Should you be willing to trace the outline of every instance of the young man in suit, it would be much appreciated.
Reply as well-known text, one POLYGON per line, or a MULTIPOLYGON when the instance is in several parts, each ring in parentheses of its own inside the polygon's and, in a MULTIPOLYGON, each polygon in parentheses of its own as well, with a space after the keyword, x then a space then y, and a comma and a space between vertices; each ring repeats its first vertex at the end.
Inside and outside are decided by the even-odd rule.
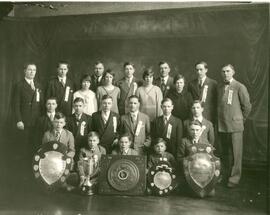
POLYGON ((104 71, 104 65, 101 61, 97 61, 94 66, 94 73, 95 74, 91 75, 91 84, 90 89, 94 92, 96 93, 98 87, 102 85, 102 78, 104 71))
POLYGON ((79 97, 77 97, 73 102, 74 113, 68 118, 67 127, 68 130, 71 131, 75 139, 75 152, 76 152, 74 160, 77 161, 79 152, 81 148, 86 146, 87 140, 87 135, 92 129, 92 120, 91 116, 88 115, 83 112, 84 108, 84 99, 79 97))
POLYGON ((171 153, 175 158, 177 154, 177 146, 179 142, 181 142, 183 130, 182 126, 182 122, 181 119, 175 117, 171 114, 173 109, 173 103, 171 99, 167 98, 166 98, 161 102, 161 106, 163 113, 163 115, 156 118, 153 122, 151 129, 151 135, 153 139, 160 138, 162 138, 166 141, 167 145, 167 151, 171 153))
POLYGON ((49 130, 51 130, 53 126, 52 123, 53 122, 57 106, 57 101, 55 97, 49 97, 51 98, 47 98, 45 106, 46 106, 46 113, 39 117, 36 124, 36 128, 37 140, 36 139, 37 148, 40 147, 42 138, 44 133, 49 130))
POLYGON ((195 100, 193 103, 191 108, 192 118, 184 121, 184 136, 187 137, 189 136, 188 131, 189 133, 190 122, 195 120, 199 121, 202 125, 201 136, 200 134, 200 139, 204 139, 208 141, 210 144, 214 146, 215 140, 215 135, 213 125, 211 122, 203 117, 203 113, 204 109, 200 100, 195 100))
POLYGON ((233 78, 235 72, 234 68, 231 64, 227 64, 222 67, 222 75, 224 82, 219 85, 218 90, 218 128, 222 150, 222 159, 224 167, 224 172, 226 179, 228 176, 228 181, 227 186, 232 188, 238 185, 241 177, 242 165, 243 136, 244 123, 248 116, 251 110, 251 105, 249 95, 247 89, 244 85, 233 78))
POLYGON ((15 87, 14 98, 14 109, 16 124, 18 131, 18 136, 21 142, 20 145, 21 149, 20 150, 21 155, 29 160, 31 159, 35 149, 34 145, 33 147, 35 137, 33 134, 33 132, 37 118, 40 116, 42 110, 43 98, 43 91, 40 84, 35 79, 36 72, 37 68, 34 63, 27 63, 24 67, 24 79, 17 83, 15 87))
POLYGON ((145 155, 147 154, 147 150, 150 146, 151 142, 150 129, 150 120, 148 116, 147 115, 140 112, 139 111, 140 102, 138 97, 134 95, 133 95, 129 97, 129 104, 130 112, 126 114, 121 116, 120 121, 120 133, 130 133, 132 137, 133 141, 133 148, 137 151, 139 155, 145 155))
POLYGON ((210 121, 215 125, 216 124, 217 112, 217 82, 211 78, 207 77, 208 67, 207 63, 203 61, 202 61, 195 64, 195 68, 197 73, 197 78, 191 81, 188 85, 188 90, 191 94, 193 98, 193 100, 200 100, 204 106, 204 110, 203 114, 206 119, 210 121))
POLYGON ((111 110, 112 106, 113 98, 109 95, 104 95, 102 98, 101 106, 101 110, 92 114, 92 127, 93 131, 95 131, 99 133, 100 137, 100 145, 104 147, 106 149, 107 153, 111 153, 112 150, 114 145, 117 141, 118 135, 119 119, 119 115, 111 110))
POLYGON ((169 90, 174 87, 173 79, 174 78, 169 75, 170 71, 170 67, 168 63, 164 61, 160 62, 159 65, 160 77, 158 77, 155 81, 155 85, 159 86, 162 92, 163 96, 163 98, 165 98, 169 90))
POLYGON ((57 112, 54 117, 53 124, 53 128, 50 130, 45 132, 43 136, 42 143, 43 144, 48 143, 46 142, 56 141, 60 142, 67 146, 67 155, 73 158, 75 154, 74 139, 74 137, 72 133, 66 129, 64 129, 64 127, 66 124, 66 118, 64 114, 60 112, 57 112))
POLYGON ((58 63, 57 73, 57 77, 54 78, 50 80, 47 89, 46 94, 46 98, 52 97, 56 97, 57 99, 57 103, 58 105, 57 110, 62 112, 63 113, 67 116, 71 115, 72 111, 72 107, 74 88, 74 84, 67 76, 67 74, 69 70, 69 64, 66 62, 62 61, 58 63))
POLYGON ((124 69, 125 77, 118 81, 117 85, 120 89, 120 97, 118 106, 120 115, 124 115, 124 114, 128 113, 129 108, 129 104, 128 99, 131 95, 135 95, 137 89, 141 84, 134 76, 135 69, 134 64, 130 62, 125 62, 123 68, 124 66, 124 69))
POLYGON ((119 137, 118 146, 118 147, 112 151, 112 154, 115 155, 138 155, 138 152, 135 150, 131 148, 132 140, 132 138, 130 134, 126 133, 127 134, 123 134, 119 137))

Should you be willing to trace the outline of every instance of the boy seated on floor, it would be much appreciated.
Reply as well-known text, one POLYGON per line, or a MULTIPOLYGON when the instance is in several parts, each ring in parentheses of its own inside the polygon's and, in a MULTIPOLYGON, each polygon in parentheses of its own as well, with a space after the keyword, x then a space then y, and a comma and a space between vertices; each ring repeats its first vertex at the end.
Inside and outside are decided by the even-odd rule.
POLYGON ((99 145, 100 140, 98 132, 90 131, 87 138, 88 142, 88 146, 84 148, 81 148, 79 155, 79 159, 77 163, 78 171, 80 178, 79 188, 85 193, 88 195, 93 195, 97 189, 98 177, 100 170, 100 164, 99 164, 101 157, 102 154, 106 154, 106 152, 105 148, 99 145))
POLYGON ((119 139, 118 144, 118 145, 117 149, 113 150, 112 153, 114 155, 138 155, 138 152, 135 150, 131 148, 132 140, 132 138, 130 134, 126 133, 124 134, 122 134, 119 139))
POLYGON ((172 168, 176 168, 176 162, 174 157, 171 153, 167 152, 166 151, 166 141, 162 138, 156 138, 158 139, 154 140, 154 146, 153 144, 154 152, 151 154, 150 154, 148 162, 148 170, 153 166, 157 164, 160 160, 160 158, 166 158, 169 163, 171 164, 172 168))
MULTIPOLYGON (((188 129, 189 129, 188 136, 184 138, 183 138, 181 143, 179 143, 178 150, 178 161, 180 161, 181 167, 181 173, 182 177, 179 178, 184 178, 183 162, 184 158, 188 156, 192 153, 191 148, 192 145, 197 144, 206 144, 210 145, 210 144, 206 138, 201 138, 201 135, 203 131, 202 126, 203 126, 201 122, 197 120, 192 120, 194 121, 190 121, 188 129)), ((214 189, 207 195, 212 196, 216 195, 215 194, 215 189, 214 189)), ((184 182, 182 181, 180 184, 181 184, 184 182)))

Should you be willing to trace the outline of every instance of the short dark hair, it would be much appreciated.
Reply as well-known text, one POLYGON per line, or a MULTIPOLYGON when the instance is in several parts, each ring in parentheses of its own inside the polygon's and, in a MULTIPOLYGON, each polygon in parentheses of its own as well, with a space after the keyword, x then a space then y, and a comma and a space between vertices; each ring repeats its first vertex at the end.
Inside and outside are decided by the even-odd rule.
POLYGON ((225 64, 222 66, 222 70, 224 67, 230 67, 234 72, 235 70, 235 69, 233 65, 231 64, 225 64))
POLYGON ((82 82, 85 81, 89 81, 91 83, 92 82, 91 77, 89 74, 85 74, 81 76, 80 83, 82 86, 82 82))
POLYGON ((94 64, 95 66, 99 64, 102 64, 104 68, 104 65, 102 61, 96 61, 94 64))
POLYGON ((36 63, 32 62, 27 62, 23 64, 23 69, 26 70, 29 65, 35 65, 37 67, 36 63))
POLYGON ((57 104, 57 98, 55 97, 49 97, 47 98, 45 103, 49 102, 47 101, 50 100, 55 100, 57 104))
POLYGON ((166 102, 171 102, 172 106, 173 104, 173 102, 170 98, 166 97, 161 101, 161 105, 162 105, 166 102))
POLYGON ((166 147, 167 145, 167 144, 166 140, 160 137, 159 137, 155 139, 154 138, 153 145, 153 146, 157 145, 157 144, 162 142, 163 143, 164 143, 166 147))
POLYGON ((169 67, 169 63, 166 61, 160 61, 158 65, 159 66, 164 65, 162 64, 167 64, 169 67))
POLYGON ((54 118, 55 119, 62 119, 63 118, 66 122, 66 116, 61 112, 56 112, 54 118))
POLYGON ((134 64, 131 62, 125 62, 123 66, 124 68, 128 65, 130 65, 134 68, 135 68, 134 64))
POLYGON ((182 74, 178 74, 176 75, 175 75, 173 83, 176 84, 177 81, 181 79, 183 79, 185 83, 185 79, 183 75, 182 74))
POLYGON ((59 68, 60 65, 63 64, 67 65, 68 70, 70 67, 70 66, 69 62, 61 60, 61 62, 60 60, 57 64, 57 68, 59 68))
POLYGON ((201 104, 199 105, 203 108, 204 107, 203 103, 199 100, 194 100, 191 105, 191 109, 193 105, 196 104, 201 104))
POLYGON ((133 140, 132 135, 129 133, 124 133, 119 136, 119 140, 124 137, 127 137, 129 140, 130 141, 132 142, 133 140))
POLYGON ((128 97, 128 99, 129 101, 134 98, 138 100, 140 103, 140 101, 139 97, 135 95, 132 95, 128 97))
POLYGON ((154 73, 151 68, 148 68, 144 70, 143 75, 143 80, 145 80, 145 77, 148 76, 154 76, 154 73))
POLYGON ((76 97, 73 102, 73 104, 80 102, 82 102, 84 104, 85 103, 84 99, 80 97, 76 97))
POLYGON ((101 100, 103 101, 104 100, 109 99, 113 100, 112 96, 111 96, 107 94, 106 94, 102 96, 101 100))
POLYGON ((200 61, 196 63, 195 62, 195 67, 199 64, 205 65, 204 66, 207 70, 208 68, 208 64, 204 61, 200 61))
POLYGON ((201 127, 202 127, 202 123, 200 121, 196 120, 192 120, 191 122, 190 120, 189 127, 191 127, 193 125, 197 125, 201 127))
POLYGON ((96 138, 100 139, 100 136, 98 132, 94 131, 90 131, 87 136, 87 138, 94 137, 98 137, 96 138))

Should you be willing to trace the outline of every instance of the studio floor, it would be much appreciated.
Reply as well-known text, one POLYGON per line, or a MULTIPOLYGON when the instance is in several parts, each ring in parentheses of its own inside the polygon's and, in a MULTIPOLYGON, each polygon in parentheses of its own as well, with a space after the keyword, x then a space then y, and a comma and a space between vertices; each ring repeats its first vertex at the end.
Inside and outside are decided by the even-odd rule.
POLYGON ((107 196, 103 195, 87 196, 83 196, 77 193, 70 193, 62 191, 51 193, 45 193, 36 185, 32 175, 28 176, 23 172, 23 161, 19 156, 15 156, 11 142, 7 145, 1 144, 1 149, 0 166, 1 170, 0 185, 0 214, 30 214, 41 215, 50 214, 57 215, 76 214, 107 215, 105 214, 116 215, 146 215, 150 214, 173 215, 183 215, 187 214, 194 215, 213 215, 226 214, 230 215, 237 214, 253 215, 258 214, 267 214, 268 195, 267 172, 265 168, 260 168, 244 169, 243 175, 240 186, 232 190, 219 183, 216 188, 216 196, 203 199, 196 198, 184 191, 178 194, 165 197, 149 196, 107 196))

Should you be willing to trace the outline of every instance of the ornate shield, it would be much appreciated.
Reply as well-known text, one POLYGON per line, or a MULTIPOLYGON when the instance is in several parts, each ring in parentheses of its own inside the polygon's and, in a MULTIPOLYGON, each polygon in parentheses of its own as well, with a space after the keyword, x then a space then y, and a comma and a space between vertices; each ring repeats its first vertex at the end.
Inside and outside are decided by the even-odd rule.
POLYGON ((109 194, 132 195, 139 195, 144 193, 146 184, 146 177, 145 172, 146 160, 144 156, 135 156, 113 155, 102 155, 101 160, 101 170, 99 180, 99 192, 105 194, 109 194))
POLYGON ((205 197, 208 193, 212 191, 220 175, 220 159, 214 156, 213 152, 214 148, 209 144, 198 144, 190 146, 189 151, 191 152, 189 156, 185 158, 183 164, 185 177, 187 182, 195 193, 201 197, 205 197))
POLYGON ((148 177, 149 187, 152 191, 153 193, 161 196, 166 195, 167 195, 172 191, 174 190, 177 184, 176 181, 176 176, 175 171, 171 166, 171 165, 167 160, 167 158, 160 158, 160 161, 155 165, 150 168, 148 172, 148 177))
POLYGON ((35 178, 44 186, 48 189, 52 189, 59 188, 64 183, 66 179, 69 174, 72 164, 72 158, 67 155, 67 147, 63 144, 59 142, 53 141, 45 144, 40 148, 34 156, 33 161, 33 169, 35 178))

